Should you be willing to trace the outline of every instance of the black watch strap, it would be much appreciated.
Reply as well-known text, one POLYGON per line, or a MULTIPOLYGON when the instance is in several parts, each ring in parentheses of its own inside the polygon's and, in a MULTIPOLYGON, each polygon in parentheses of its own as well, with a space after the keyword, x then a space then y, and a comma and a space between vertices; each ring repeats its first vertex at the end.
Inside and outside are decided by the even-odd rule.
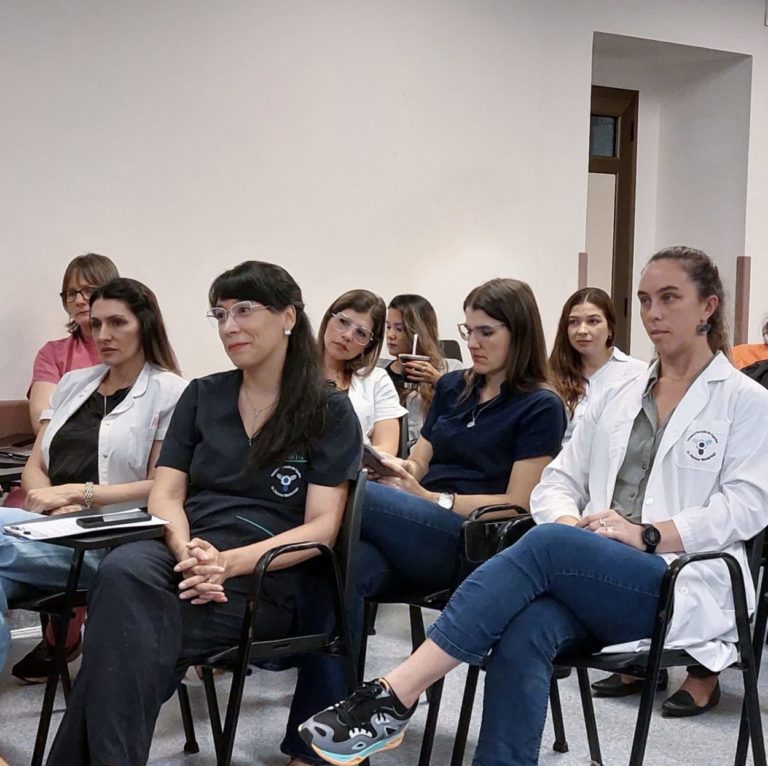
POLYGON ((642 524, 642 539, 645 545, 645 552, 651 553, 655 553, 657 547, 661 540, 661 534, 657 528, 650 524, 642 524))

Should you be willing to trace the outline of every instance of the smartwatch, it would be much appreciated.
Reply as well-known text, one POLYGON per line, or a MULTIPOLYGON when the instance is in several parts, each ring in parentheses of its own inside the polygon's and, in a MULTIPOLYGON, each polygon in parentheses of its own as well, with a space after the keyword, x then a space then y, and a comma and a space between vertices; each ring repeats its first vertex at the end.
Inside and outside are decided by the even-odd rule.
POLYGON ((437 504, 442 508, 447 510, 452 511, 455 503, 455 494, 451 493, 440 493, 437 500, 437 504))
POLYGON ((642 540, 645 545, 645 552, 650 553, 655 553, 657 547, 661 540, 661 534, 657 528, 650 524, 642 524, 642 540))

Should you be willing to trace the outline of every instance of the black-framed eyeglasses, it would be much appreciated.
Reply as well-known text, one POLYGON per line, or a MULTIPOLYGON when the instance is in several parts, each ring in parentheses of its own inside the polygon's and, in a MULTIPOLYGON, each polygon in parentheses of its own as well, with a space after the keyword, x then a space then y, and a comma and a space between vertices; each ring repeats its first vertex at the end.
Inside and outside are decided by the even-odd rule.
POLYGON ((468 326, 466 323, 460 323, 457 325, 459 333, 463 340, 468 341, 473 334, 479 340, 486 340, 490 338, 494 335, 497 328, 508 326, 504 323, 499 323, 492 325, 481 325, 473 327, 468 326))
POLYGON ((367 346, 374 338, 373 332, 370 329, 355 323, 350 317, 340 312, 330 314, 331 320, 334 327, 338 332, 343 333, 353 329, 351 337, 356 344, 363 346, 367 346))
POLYGON ((92 294, 97 288, 93 286, 85 286, 79 289, 70 288, 59 293, 60 298, 68 303, 74 302, 77 298, 78 294, 82 296, 85 301, 89 301, 92 294))
POLYGON ((253 314, 256 312, 270 307, 249 300, 237 302, 228 309, 220 306, 212 307, 205 313, 214 329, 220 327, 225 324, 229 315, 240 326, 254 315, 253 314))

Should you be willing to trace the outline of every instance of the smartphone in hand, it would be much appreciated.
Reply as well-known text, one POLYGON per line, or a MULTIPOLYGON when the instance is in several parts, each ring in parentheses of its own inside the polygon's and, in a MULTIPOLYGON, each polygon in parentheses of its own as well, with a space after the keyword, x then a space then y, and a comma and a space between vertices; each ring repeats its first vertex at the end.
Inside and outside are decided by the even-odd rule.
POLYGON ((369 469, 379 476, 385 476, 396 477, 400 474, 390 466, 384 463, 384 457, 374 448, 369 444, 364 445, 362 463, 364 467, 369 469))

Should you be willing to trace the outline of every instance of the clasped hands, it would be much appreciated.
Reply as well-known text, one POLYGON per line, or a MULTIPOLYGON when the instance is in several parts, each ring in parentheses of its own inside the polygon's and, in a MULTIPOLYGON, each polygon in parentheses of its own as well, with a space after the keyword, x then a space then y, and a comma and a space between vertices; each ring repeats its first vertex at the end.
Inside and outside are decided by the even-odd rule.
POLYGON ((578 520, 575 526, 592 531, 609 539, 615 540, 640 550, 646 550, 642 538, 642 527, 628 520, 616 511, 612 509, 606 510, 592 513, 578 520))
POLYGON ((178 585, 179 597, 183 600, 188 600, 194 605, 201 605, 213 602, 225 603, 227 599, 223 585, 230 574, 226 552, 221 552, 210 543, 200 538, 194 538, 186 543, 180 559, 174 568, 175 572, 183 574, 184 578, 178 585))

